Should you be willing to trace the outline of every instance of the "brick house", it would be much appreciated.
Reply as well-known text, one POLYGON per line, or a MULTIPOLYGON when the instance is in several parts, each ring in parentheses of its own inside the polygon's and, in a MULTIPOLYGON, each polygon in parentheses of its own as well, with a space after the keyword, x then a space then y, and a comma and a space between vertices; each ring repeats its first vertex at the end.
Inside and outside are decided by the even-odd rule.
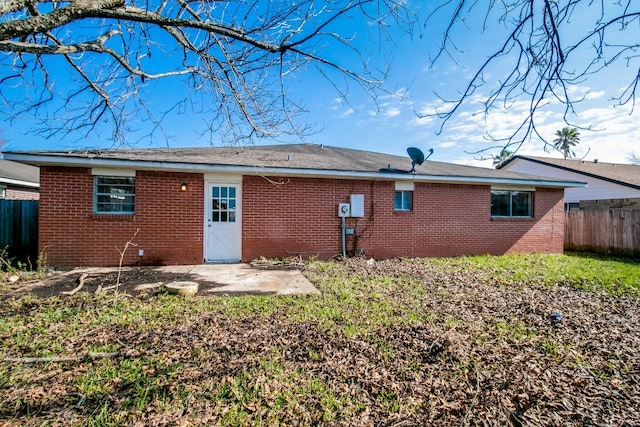
POLYGON ((38 200, 39 196, 39 172, 38 168, 33 166, 3 159, 0 159, 0 199, 15 200, 38 200))
POLYGON ((41 186, 39 246, 52 266, 99 266, 118 265, 120 249, 135 235, 135 247, 125 253, 125 265, 193 264, 205 262, 249 261, 258 257, 316 256, 325 260, 343 252, 377 258, 440 256, 533 252, 562 253, 564 232, 563 193, 565 187, 581 186, 579 182, 543 178, 503 171, 427 161, 412 171, 409 157, 309 144, 210 148, 9 152, 4 157, 40 167, 41 186))

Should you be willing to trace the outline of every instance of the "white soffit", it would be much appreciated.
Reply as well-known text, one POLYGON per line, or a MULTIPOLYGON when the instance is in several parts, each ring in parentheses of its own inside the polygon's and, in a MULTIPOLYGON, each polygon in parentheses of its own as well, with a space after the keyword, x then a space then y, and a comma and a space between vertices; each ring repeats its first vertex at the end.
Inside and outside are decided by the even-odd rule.
POLYGON ((212 183, 219 183, 223 184, 227 183, 232 184, 242 184, 243 175, 239 174, 220 173, 204 173, 204 181, 212 183))
POLYGON ((414 182, 408 181, 396 181, 395 184, 395 190, 398 191, 413 191, 414 189, 414 182))
POLYGON ((102 176, 123 177, 135 177, 136 173, 135 169, 108 168, 102 167, 93 167, 92 170, 92 175, 97 176, 102 176))
POLYGON ((499 191, 503 190, 516 191, 522 191, 533 192, 537 189, 535 187, 518 185, 502 184, 500 185, 493 185, 491 186, 491 190, 499 191))

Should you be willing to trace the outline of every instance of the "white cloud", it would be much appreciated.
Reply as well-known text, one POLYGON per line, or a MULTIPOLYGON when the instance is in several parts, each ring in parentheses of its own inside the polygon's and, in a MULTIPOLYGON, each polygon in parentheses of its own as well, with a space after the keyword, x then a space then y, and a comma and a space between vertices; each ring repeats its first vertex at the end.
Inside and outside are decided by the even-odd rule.
POLYGON ((600 99, 601 99, 606 96, 606 92, 604 91, 592 91, 594 92, 590 92, 585 95, 585 99, 589 100, 600 99))
POLYGON ((446 103, 440 100, 433 100, 435 101, 422 102, 420 106, 415 110, 419 115, 424 116, 437 114, 438 112, 443 111, 446 107, 446 103))
POLYGON ((481 167, 488 168, 492 168, 493 164, 491 159, 482 160, 478 158, 471 158, 468 156, 464 157, 460 157, 450 160, 451 163, 454 163, 469 166, 481 167))
MULTIPOLYGON (((482 94, 477 91, 447 122, 441 132, 442 119, 435 115, 450 105, 432 95, 432 87, 444 81, 439 79, 430 82, 431 86, 418 88, 418 83, 410 91, 404 88, 378 98, 378 109, 372 111, 371 104, 362 103, 352 108, 341 99, 334 100, 341 117, 350 119, 349 128, 335 131, 333 143, 341 140, 345 146, 351 146, 360 141, 367 141, 366 147, 404 156, 404 149, 410 145, 423 149, 436 148, 433 160, 493 168, 491 155, 497 155, 506 142, 494 140, 509 137, 524 123, 529 119, 531 104, 529 99, 516 100, 503 108, 497 108, 485 113, 482 94)), ((581 128, 581 142, 575 151, 579 157, 586 156, 587 161, 596 158, 604 162, 626 163, 630 151, 639 151, 640 131, 635 124, 634 116, 629 116, 629 108, 611 106, 604 91, 581 86, 572 88, 571 96, 586 96, 584 101, 574 104, 575 111, 565 111, 565 106, 555 100, 545 101, 543 106, 536 111, 534 118, 535 129, 551 145, 556 131, 567 125, 565 118, 572 125, 581 128)), ((560 153, 544 151, 545 143, 535 134, 518 148, 518 154, 546 157, 561 157, 560 153)))
MULTIPOLYGON (((445 141, 435 145, 441 149, 439 159, 463 164, 487 167, 492 167, 492 161, 480 158, 499 153, 502 143, 491 140, 488 135, 495 138, 508 138, 529 116, 529 103, 525 101, 516 101, 508 108, 492 111, 488 114, 473 114, 468 111, 461 112, 452 118, 446 126, 440 139, 445 141), (487 148, 492 148, 485 152, 478 152, 487 148)), ((638 141, 640 141, 640 130, 637 126, 635 117, 629 115, 629 109, 604 105, 602 92, 593 92, 588 100, 576 105, 576 115, 567 117, 579 125, 592 129, 579 129, 581 133, 581 141, 575 151, 578 157, 586 156, 586 159, 598 159, 603 162, 628 163, 629 152, 638 151, 638 141)), ((564 119, 564 107, 558 103, 549 103, 545 107, 537 111, 534 118, 537 131, 545 138, 548 143, 552 144, 556 131, 567 125, 564 119)), ((547 157, 561 157, 559 152, 544 152, 544 142, 534 135, 520 147, 517 154, 547 157)), ((431 124, 413 120, 416 125, 431 124)))
MULTIPOLYGON (((581 123, 590 124, 592 130, 586 129, 579 129, 581 140, 575 150, 577 157, 584 157, 588 159, 598 159, 603 162, 618 163, 628 163, 628 154, 637 149, 640 138, 640 131, 635 124, 635 118, 622 109, 611 107, 605 108, 599 107, 581 110, 577 118, 581 123)), ((537 127, 538 131, 544 136, 548 143, 553 144, 556 131, 567 125, 564 121, 561 112, 555 114, 547 113, 545 123, 537 127)), ((525 155, 560 157, 560 153, 554 151, 547 153, 543 150, 544 144, 541 140, 536 138, 523 144, 518 153, 525 155)))
POLYGON ((406 122, 406 124, 408 129, 412 129, 417 128, 431 126, 437 119, 431 116, 421 117, 415 114, 406 122))
POLYGON ((436 147, 441 148, 448 148, 456 146, 456 142, 450 141, 446 142, 445 142, 437 144, 436 147))
POLYGON ((350 108, 340 113, 339 117, 342 118, 347 118, 354 114, 355 112, 356 111, 352 108, 350 108))
POLYGON ((383 111, 383 115, 388 118, 392 118, 397 116, 400 115, 401 112, 399 108, 395 107, 391 107, 383 111))

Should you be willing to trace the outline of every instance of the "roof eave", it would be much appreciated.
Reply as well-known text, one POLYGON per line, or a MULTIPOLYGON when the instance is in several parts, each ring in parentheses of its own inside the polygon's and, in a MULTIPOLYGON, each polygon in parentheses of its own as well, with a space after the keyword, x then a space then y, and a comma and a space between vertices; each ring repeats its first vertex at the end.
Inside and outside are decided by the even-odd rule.
POLYGON ((587 183, 568 181, 558 181, 539 179, 509 178, 497 178, 473 176, 454 176, 384 172, 297 168, 285 167, 272 167, 193 163, 115 159, 72 157, 47 156, 38 154, 4 153, 6 159, 22 162, 38 166, 97 167, 108 167, 125 169, 148 170, 160 170, 180 172, 205 173, 220 173, 254 175, 274 175, 294 177, 330 178, 351 179, 402 180, 410 180, 416 182, 427 182, 486 185, 522 185, 555 188, 584 187, 587 183))
POLYGON ((581 170, 544 161, 544 160, 530 158, 525 156, 514 156, 503 164, 499 165, 500 169, 517 159, 549 167, 554 168, 568 172, 571 172, 580 175, 601 180, 633 189, 640 190, 640 186, 635 184, 604 176, 589 172, 581 171, 581 170))
POLYGON ((0 177, 0 183, 25 187, 35 188, 39 188, 40 187, 39 183, 14 179, 0 177))

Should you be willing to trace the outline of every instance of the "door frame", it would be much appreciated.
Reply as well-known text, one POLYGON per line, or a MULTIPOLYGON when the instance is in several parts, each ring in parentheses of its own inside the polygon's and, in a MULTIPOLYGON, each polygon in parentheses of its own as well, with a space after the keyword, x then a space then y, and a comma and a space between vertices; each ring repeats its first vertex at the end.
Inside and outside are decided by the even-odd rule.
POLYGON ((204 263, 227 263, 240 262, 242 258, 242 175, 220 174, 205 174, 204 179, 204 206, 203 227, 204 233, 203 245, 204 263), (239 252, 238 257, 234 256, 227 259, 210 259, 208 252, 208 245, 210 237, 208 230, 208 219, 210 215, 210 208, 211 198, 209 193, 212 185, 233 185, 237 187, 236 194, 236 222, 240 235, 238 236, 239 242, 238 246, 239 252))

